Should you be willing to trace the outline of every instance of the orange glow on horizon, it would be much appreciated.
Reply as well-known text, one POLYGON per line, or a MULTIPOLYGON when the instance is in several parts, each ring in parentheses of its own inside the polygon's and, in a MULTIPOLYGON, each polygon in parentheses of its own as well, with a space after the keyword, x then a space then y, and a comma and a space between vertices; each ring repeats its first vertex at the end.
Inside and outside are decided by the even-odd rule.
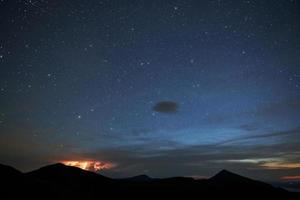
POLYGON ((293 169, 300 168, 300 163, 290 163, 274 162, 270 162, 266 163, 259 165, 261 166, 268 169, 293 169))
POLYGON ((296 175, 294 176, 284 176, 280 178, 281 180, 288 181, 300 181, 300 175, 296 175))
POLYGON ((116 166, 116 164, 108 162, 98 161, 94 161, 78 160, 79 161, 71 160, 65 160, 60 162, 68 166, 72 166, 80 168, 84 170, 94 171, 98 171, 103 170, 110 169, 116 166))

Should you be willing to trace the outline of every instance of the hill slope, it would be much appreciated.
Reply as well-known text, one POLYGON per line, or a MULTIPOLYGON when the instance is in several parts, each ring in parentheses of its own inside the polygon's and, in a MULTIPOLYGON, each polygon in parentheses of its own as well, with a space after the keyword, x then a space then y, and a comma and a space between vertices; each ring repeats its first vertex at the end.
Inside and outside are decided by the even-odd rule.
POLYGON ((264 196, 271 197, 283 197, 286 199, 299 198, 299 194, 286 191, 280 188, 276 188, 266 183, 250 179, 228 171, 223 170, 209 179, 201 180, 196 180, 192 178, 181 177, 177 177, 161 179, 152 179, 146 175, 142 175, 124 179, 113 179, 91 172, 74 167, 66 166, 62 164, 55 164, 40 168, 40 169, 24 174, 13 168, 5 165, 0 165, 1 183, 4 197, 14 198, 18 197, 36 199, 96 199, 105 196, 111 197, 136 198, 140 198, 145 196, 155 198, 166 196, 176 198, 208 195, 212 197, 220 196, 225 197, 260 197, 264 196))

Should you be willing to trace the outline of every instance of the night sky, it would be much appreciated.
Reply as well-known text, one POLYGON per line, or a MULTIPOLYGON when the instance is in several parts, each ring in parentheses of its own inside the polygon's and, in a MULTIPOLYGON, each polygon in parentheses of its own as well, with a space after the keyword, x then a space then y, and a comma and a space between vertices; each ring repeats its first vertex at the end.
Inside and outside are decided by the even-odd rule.
POLYGON ((239 1, 223 0, 187 0, 183 1, 151 0, 63 0, 0 0, 0 162, 27 171, 55 162, 79 161, 100 162, 104 169, 99 173, 113 177, 121 177, 144 174, 156 177, 183 176, 208 177, 224 168, 253 178, 268 181, 300 177, 300 2, 296 0, 243 0, 239 1))

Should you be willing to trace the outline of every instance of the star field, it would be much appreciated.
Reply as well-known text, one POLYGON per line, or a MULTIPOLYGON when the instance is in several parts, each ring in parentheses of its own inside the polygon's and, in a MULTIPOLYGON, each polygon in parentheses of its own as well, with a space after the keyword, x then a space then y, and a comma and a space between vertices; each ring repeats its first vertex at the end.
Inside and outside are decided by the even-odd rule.
POLYGON ((222 168, 233 169, 255 178, 277 181, 280 177, 299 175, 300 151, 300 37, 300 6, 297 0, 279 0, 275 2, 250 0, 237 1, 225 0, 198 1, 190 0, 185 1, 107 0, 73 1, 39 0, 0 0, 0 162, 11 164, 25 170, 29 170, 40 165, 65 160, 92 160, 113 163, 114 168, 103 170, 104 174, 117 177, 146 173, 155 177, 178 176, 207 176, 222 168))

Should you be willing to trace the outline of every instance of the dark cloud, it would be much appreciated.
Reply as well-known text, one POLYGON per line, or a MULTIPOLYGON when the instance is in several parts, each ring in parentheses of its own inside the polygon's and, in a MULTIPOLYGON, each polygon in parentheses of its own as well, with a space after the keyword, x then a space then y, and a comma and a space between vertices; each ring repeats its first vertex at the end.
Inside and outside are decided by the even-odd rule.
POLYGON ((162 101, 157 103, 153 106, 153 110, 157 112, 164 113, 176 113, 178 111, 179 105, 177 102, 169 101, 162 101))

